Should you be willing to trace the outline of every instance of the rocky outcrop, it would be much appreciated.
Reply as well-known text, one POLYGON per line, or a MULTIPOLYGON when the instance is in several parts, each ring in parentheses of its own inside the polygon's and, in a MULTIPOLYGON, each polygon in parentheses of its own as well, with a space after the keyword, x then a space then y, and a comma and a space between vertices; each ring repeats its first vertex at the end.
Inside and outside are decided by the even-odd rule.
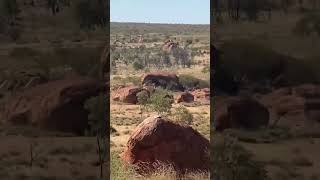
POLYGON ((194 101, 194 97, 191 93, 187 92, 182 92, 184 93, 178 93, 180 94, 176 95, 175 99, 175 103, 187 102, 186 103, 192 102, 194 101))
POLYGON ((116 101, 120 101, 122 102, 134 104, 138 103, 137 94, 142 91, 144 90, 144 89, 138 86, 125 86, 127 87, 122 87, 113 92, 112 96, 112 100, 116 101))
POLYGON ((208 88, 203 88, 201 89, 194 90, 191 94, 194 96, 194 100, 200 102, 210 102, 210 89, 208 88))
POLYGON ((149 73, 145 74, 142 78, 142 84, 148 86, 148 85, 152 85, 156 87, 161 87, 166 88, 172 90, 182 91, 184 90, 183 86, 179 83, 179 79, 177 75, 172 73, 160 72, 157 72, 153 73, 149 73))
POLYGON ((209 141, 189 126, 177 124, 163 117, 156 116, 154 117, 150 117, 146 119, 140 124, 137 127, 133 132, 128 140, 126 148, 124 152, 121 156, 124 161, 137 166, 137 171, 141 173, 148 173, 153 171, 156 167, 157 162, 168 163, 172 165, 176 171, 181 172, 197 170, 207 171, 209 168, 209 141))
POLYGON ((217 131, 221 131, 228 128, 237 128, 256 129, 268 125, 269 121, 269 112, 267 108, 263 105, 257 101, 253 99, 244 97, 237 97, 226 100, 220 104, 215 104, 215 112, 214 125, 217 131))
POLYGON ((31 124, 51 129, 71 132, 82 133, 88 125, 88 113, 84 108, 84 102, 89 98, 98 95, 104 88, 100 85, 98 81, 92 79, 76 78, 59 80, 36 86, 16 94, 9 100, 4 109, 3 115, 7 122, 14 124, 31 124))

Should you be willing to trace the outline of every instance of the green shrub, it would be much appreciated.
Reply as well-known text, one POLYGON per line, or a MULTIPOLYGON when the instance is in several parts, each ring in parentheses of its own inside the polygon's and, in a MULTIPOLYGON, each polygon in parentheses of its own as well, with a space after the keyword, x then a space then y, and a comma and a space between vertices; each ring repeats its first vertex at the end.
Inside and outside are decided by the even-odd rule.
POLYGON ((200 71, 203 73, 209 73, 210 71, 210 66, 207 66, 203 67, 204 68, 200 71))
POLYGON ((199 88, 210 88, 210 81, 209 80, 205 81, 207 80, 200 80, 199 84, 199 88))
POLYGON ((267 180, 267 173, 262 164, 252 160, 252 154, 250 153, 241 146, 226 138, 220 139, 222 138, 216 135, 215 140, 212 144, 211 153, 211 165, 212 171, 211 177, 216 180, 233 180, 241 177, 242 180, 267 180))
POLYGON ((179 81, 181 85, 188 89, 191 89, 197 87, 199 84, 200 79, 199 81, 199 79, 193 76, 189 75, 180 75, 179 77, 179 81))
POLYGON ((113 152, 111 152, 110 157, 110 179, 117 180, 126 180, 134 177, 134 168, 129 166, 126 166, 122 160, 120 158, 117 153, 113 152))
POLYGON ((186 125, 191 125, 193 120, 193 116, 186 107, 185 107, 181 105, 177 108, 176 109, 175 115, 173 116, 175 116, 175 120, 178 122, 188 124, 186 125))
POLYGON ((160 115, 166 114, 171 112, 172 104, 173 99, 171 98, 172 96, 167 90, 161 89, 157 89, 151 96, 148 103, 148 107, 152 110, 156 112, 160 115))
POLYGON ((210 86, 210 82, 208 81, 202 80, 190 75, 180 75, 179 77, 179 81, 182 86, 188 89, 199 88, 209 88, 210 86))
POLYGON ((143 106, 147 105, 149 98, 149 93, 146 91, 142 91, 138 93, 137 94, 138 103, 143 106))
POLYGON ((136 70, 140 70, 144 69, 144 67, 140 62, 136 61, 134 61, 134 63, 132 65, 134 69, 134 70, 138 71, 136 70))
POLYGON ((87 131, 87 135, 97 135, 98 133, 103 136, 107 134, 107 130, 109 126, 107 124, 106 113, 106 109, 108 101, 107 102, 107 97, 101 94, 100 96, 94 97, 91 98, 86 101, 84 106, 85 108, 89 113, 88 117, 89 123, 88 121, 89 127, 87 131))

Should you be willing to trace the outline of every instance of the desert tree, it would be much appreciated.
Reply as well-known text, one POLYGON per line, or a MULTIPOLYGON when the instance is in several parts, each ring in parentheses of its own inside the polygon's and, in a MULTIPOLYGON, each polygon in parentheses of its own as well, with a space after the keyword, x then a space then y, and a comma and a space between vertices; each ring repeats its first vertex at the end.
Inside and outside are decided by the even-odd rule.
POLYGON ((146 109, 147 111, 149 100, 149 95, 148 91, 142 91, 138 93, 137 96, 138 103, 140 106, 141 120, 143 116, 143 113, 146 109))
POLYGON ((163 89, 157 89, 153 94, 152 93, 148 102, 147 107, 155 112, 156 112, 160 115, 165 115, 171 112, 172 104, 172 100, 171 95, 167 90, 163 89))

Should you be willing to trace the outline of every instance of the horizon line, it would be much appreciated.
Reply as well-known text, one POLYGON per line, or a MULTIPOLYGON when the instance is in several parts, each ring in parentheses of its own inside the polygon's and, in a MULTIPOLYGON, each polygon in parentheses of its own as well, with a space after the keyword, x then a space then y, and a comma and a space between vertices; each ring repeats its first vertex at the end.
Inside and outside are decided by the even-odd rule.
POLYGON ((140 22, 124 21, 110 21, 110 23, 129 23, 144 24, 160 24, 171 25, 210 25, 210 23, 206 24, 201 23, 201 24, 200 23, 198 24, 194 23, 196 24, 188 23, 171 23, 155 22, 140 22))

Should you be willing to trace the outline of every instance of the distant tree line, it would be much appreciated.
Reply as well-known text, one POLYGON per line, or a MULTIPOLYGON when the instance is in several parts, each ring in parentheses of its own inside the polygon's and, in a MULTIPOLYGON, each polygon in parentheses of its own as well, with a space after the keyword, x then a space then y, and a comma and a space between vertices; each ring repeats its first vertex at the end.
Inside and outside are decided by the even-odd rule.
POLYGON ((139 70, 154 67, 159 69, 167 67, 182 67, 184 68, 192 66, 192 54, 186 49, 182 47, 178 47, 172 50, 170 53, 164 52, 155 48, 147 48, 143 45, 137 48, 127 48, 121 49, 111 48, 111 62, 110 60, 111 69, 115 70, 118 64, 133 65, 134 70, 139 70))
POLYGON ((272 16, 272 12, 277 10, 278 11, 283 11, 284 13, 288 13, 290 8, 296 7, 301 11, 305 11, 320 10, 320 0, 213 0, 212 7, 214 18, 216 22, 222 21, 222 16, 223 12, 227 12, 227 16, 233 20, 238 21, 243 18, 252 21, 257 21, 262 14, 266 14, 266 16, 269 20, 272 16))

